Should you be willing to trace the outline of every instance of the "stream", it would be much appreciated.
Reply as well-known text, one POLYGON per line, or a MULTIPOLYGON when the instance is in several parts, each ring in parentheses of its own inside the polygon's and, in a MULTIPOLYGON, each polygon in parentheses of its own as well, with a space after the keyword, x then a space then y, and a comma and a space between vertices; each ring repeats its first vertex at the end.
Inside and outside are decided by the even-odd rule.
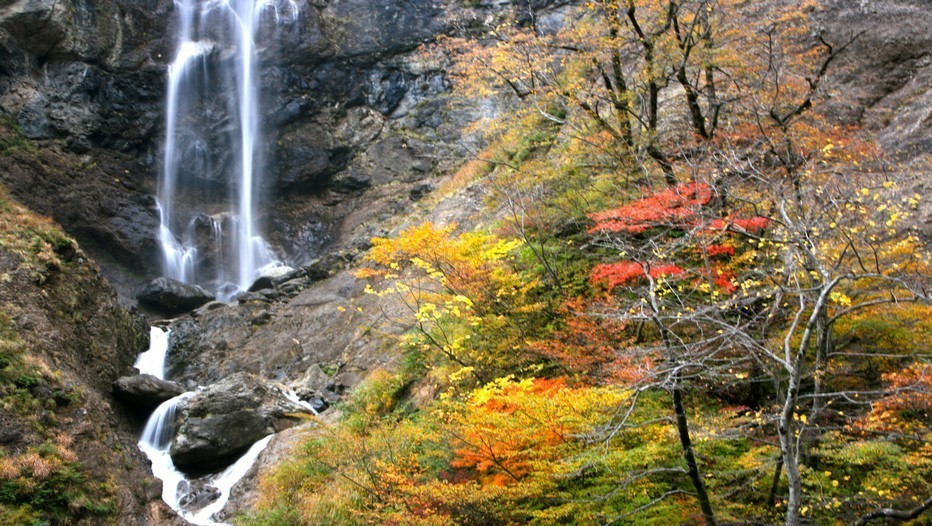
MULTIPOLYGON (((176 410, 179 404, 196 393, 191 390, 164 402, 153 411, 142 432, 138 446, 151 461, 153 474, 163 482, 162 499, 185 520, 196 525, 217 525, 226 524, 215 520, 214 515, 223 509, 229 500, 232 489, 248 472, 274 435, 269 435, 253 444, 238 460, 221 472, 190 479, 183 473, 176 469, 169 453, 176 410), (208 496, 208 502, 200 503, 196 501, 203 495, 208 496), (202 487, 206 489, 195 492, 202 487)), ((150 374, 163 380, 170 332, 153 326, 150 331, 150 348, 138 356, 135 366, 142 374, 150 374)))

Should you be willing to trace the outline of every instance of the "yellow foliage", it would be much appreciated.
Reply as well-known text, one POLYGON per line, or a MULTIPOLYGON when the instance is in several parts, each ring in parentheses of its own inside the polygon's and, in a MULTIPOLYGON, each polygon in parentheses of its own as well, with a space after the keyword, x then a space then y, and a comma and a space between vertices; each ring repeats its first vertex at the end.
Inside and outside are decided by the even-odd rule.
POLYGON ((438 369, 449 363, 458 369, 456 379, 462 379, 466 370, 477 379, 521 363, 528 331, 541 307, 533 298, 533 291, 540 285, 536 278, 523 275, 513 265, 512 254, 522 243, 516 240, 505 240, 480 232, 456 234, 456 224, 438 228, 429 222, 404 230, 395 239, 375 238, 367 259, 375 266, 360 272, 359 276, 379 281, 371 289, 374 293, 400 295, 409 308, 416 337, 408 342, 410 347, 429 351, 433 358, 429 364, 438 369))

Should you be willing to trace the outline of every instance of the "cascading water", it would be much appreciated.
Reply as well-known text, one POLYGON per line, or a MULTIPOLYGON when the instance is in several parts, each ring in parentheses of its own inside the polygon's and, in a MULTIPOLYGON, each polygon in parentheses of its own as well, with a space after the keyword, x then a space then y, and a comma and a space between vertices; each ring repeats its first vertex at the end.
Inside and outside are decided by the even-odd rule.
POLYGON ((275 26, 297 20, 297 5, 290 1, 280 7, 275 0, 175 0, 179 31, 176 55, 168 70, 168 90, 166 104, 166 134, 158 200, 160 216, 160 238, 165 276, 189 283, 197 283, 217 291, 218 299, 227 300, 238 291, 247 289, 264 268, 281 265, 262 237, 257 221, 257 207, 263 172, 259 146, 262 142, 259 107, 257 38, 266 34, 259 29, 264 26, 275 26), (211 224, 211 233, 205 236, 198 235, 198 227, 206 218, 211 224), (290 11, 290 17, 280 16, 283 10, 290 11))
MULTIPOLYGON (((168 90, 166 100, 166 133, 157 202, 160 219, 159 239, 162 247, 164 275, 183 282, 194 283, 213 289, 220 301, 229 301, 237 292, 247 289, 264 269, 281 265, 261 234, 257 219, 258 196, 262 187, 263 163, 260 155, 262 140, 259 106, 259 51, 255 43, 272 36, 280 25, 297 21, 298 7, 292 0, 175 0, 178 34, 176 54, 168 69, 168 90)), ((225 506, 234 484, 245 474, 271 439, 271 435, 255 443, 238 461, 221 473, 191 481, 175 468, 169 454, 175 410, 194 393, 186 393, 161 404, 149 418, 138 447, 150 458, 154 475, 163 480, 163 499, 186 520, 195 524, 215 524, 213 516, 225 506), (195 486, 213 488, 207 505, 190 505, 195 486)), ((164 379, 164 366, 169 334, 153 327, 150 349, 136 360, 139 371, 164 379)))
MULTIPOLYGON (((181 402, 194 395, 194 392, 187 392, 162 403, 150 416, 143 430, 138 446, 151 461, 153 474, 163 482, 162 499, 174 510, 189 523, 200 525, 216 525, 224 523, 215 522, 214 515, 223 509, 229 499, 233 486, 246 474, 273 437, 270 435, 253 444, 247 452, 223 472, 197 479, 198 484, 214 489, 215 499, 198 509, 185 510, 185 500, 190 497, 190 488, 195 484, 176 468, 169 454, 176 410, 181 402)), ((164 360, 167 354, 169 333, 153 326, 151 330, 150 349, 138 356, 136 364, 142 374, 151 374, 164 380, 164 360)))
POLYGON ((150 327, 150 348, 138 356, 134 366, 142 374, 149 374, 159 379, 164 380, 164 365, 168 347, 168 340, 171 330, 164 331, 158 327, 150 327))

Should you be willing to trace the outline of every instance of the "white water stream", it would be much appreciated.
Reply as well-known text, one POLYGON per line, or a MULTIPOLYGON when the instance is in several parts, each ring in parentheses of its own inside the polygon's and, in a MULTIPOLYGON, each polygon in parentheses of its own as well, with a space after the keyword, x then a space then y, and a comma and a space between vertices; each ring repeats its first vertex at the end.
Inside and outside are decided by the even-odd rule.
POLYGON ((149 374, 154 376, 159 379, 165 380, 164 365, 168 347, 168 340, 171 330, 165 331, 158 327, 150 327, 150 348, 138 356, 134 366, 142 374, 149 374))
MULTIPOLYGON (((175 57, 168 68, 168 87, 166 97, 166 132, 157 203, 160 219, 159 237, 163 258, 163 272, 167 277, 212 288, 220 301, 228 301, 239 291, 246 290, 263 271, 282 265, 262 236, 257 218, 263 166, 260 150, 263 144, 260 111, 258 39, 274 33, 280 25, 297 21, 298 5, 292 0, 175 0, 178 33, 175 57), (218 209, 219 204, 228 202, 226 209, 218 209), (226 187, 217 193, 216 185, 226 187)), ((232 487, 244 476, 271 439, 271 435, 255 443, 239 460, 221 473, 201 478, 196 482, 215 487, 221 496, 201 509, 189 511, 182 508, 183 493, 193 485, 175 468, 169 454, 175 412, 179 404, 194 394, 189 392, 162 403, 150 416, 138 445, 151 461, 154 475, 163 481, 163 500, 186 520, 197 525, 214 525, 214 515, 227 504, 232 487)), ((168 332, 152 327, 150 349, 139 356, 135 366, 142 372, 165 380, 164 362, 168 347, 168 332)))
POLYGON ((178 41, 174 59, 168 68, 168 87, 166 99, 166 132, 158 199, 160 218, 159 238, 162 250, 164 275, 180 281, 212 287, 221 301, 228 301, 235 293, 247 289, 264 269, 281 265, 261 234, 257 219, 258 196, 263 174, 263 164, 259 152, 263 141, 259 105, 260 96, 258 78, 260 66, 256 39, 269 33, 260 29, 296 22, 298 7, 292 0, 175 0, 178 25, 178 41), (228 186, 221 195, 230 205, 222 212, 198 200, 211 194, 205 186, 221 184, 228 186), (205 221, 210 221, 212 234, 197 231, 205 221), (225 173, 226 182, 216 180, 218 171, 225 173))
MULTIPOLYGON (((210 526, 227 524, 214 521, 214 515, 223 509, 229 500, 232 489, 247 473, 274 435, 269 435, 253 444, 248 451, 233 464, 220 473, 199 478, 200 482, 219 490, 219 497, 202 508, 188 511, 182 508, 181 502, 184 495, 184 488, 191 487, 190 480, 175 467, 169 453, 176 409, 181 402, 193 396, 195 392, 186 392, 161 404, 150 416, 142 433, 138 446, 151 461, 153 474, 163 482, 162 499, 190 524, 210 526)), ((163 331, 155 326, 151 330, 150 349, 138 356, 136 367, 144 374, 151 374, 164 380, 164 361, 167 353, 169 331, 163 331)))

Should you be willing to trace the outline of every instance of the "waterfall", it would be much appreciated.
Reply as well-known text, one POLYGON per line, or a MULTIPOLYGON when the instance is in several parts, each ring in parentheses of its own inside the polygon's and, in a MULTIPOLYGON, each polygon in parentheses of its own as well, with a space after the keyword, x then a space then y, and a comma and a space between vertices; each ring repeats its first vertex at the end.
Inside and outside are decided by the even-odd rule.
POLYGON ((220 496, 214 501, 196 512, 183 514, 183 517, 194 524, 205 525, 215 524, 212 518, 216 513, 222 510, 228 501, 233 487, 249 470, 272 439, 274 435, 269 435, 255 443, 233 464, 219 474, 208 477, 208 483, 220 492, 220 496))
MULTIPOLYGON (((181 403, 196 393, 186 392, 159 405, 149 418, 142 432, 138 447, 150 459, 153 475, 163 481, 162 498, 174 511, 191 524, 211 526, 225 524, 215 522, 213 516, 224 508, 228 501, 233 487, 247 473, 274 435, 269 435, 255 443, 236 462, 220 473, 189 480, 186 475, 176 469, 170 455, 171 442, 176 411, 181 403), (195 482, 200 485, 212 488, 217 496, 213 501, 199 509, 191 510, 184 509, 184 499, 189 496, 195 482)), ((164 360, 167 354, 169 332, 153 327, 151 331, 150 349, 138 356, 136 364, 141 373, 154 375, 160 378, 164 377, 164 360)))
POLYGON ((157 327, 150 327, 150 348, 138 356, 134 366, 139 370, 140 374, 149 374, 155 376, 156 378, 164 380, 164 365, 168 347, 168 340, 171 330, 165 331, 157 327))
POLYGON ((166 99, 166 132, 158 195, 160 221, 159 238, 162 250, 164 275, 188 283, 196 283, 215 290, 219 299, 228 300, 237 292, 248 288, 264 268, 282 265, 262 236, 258 222, 259 192, 262 186, 263 164, 260 152, 262 137, 259 108, 260 92, 257 80, 260 68, 257 39, 269 36, 259 28, 296 21, 298 11, 295 3, 288 1, 280 7, 277 2, 286 0, 175 0, 178 25, 176 54, 168 69, 168 89, 166 99), (196 220, 203 215, 229 215, 233 228, 223 231, 218 220, 213 225, 214 235, 198 235, 196 220))

